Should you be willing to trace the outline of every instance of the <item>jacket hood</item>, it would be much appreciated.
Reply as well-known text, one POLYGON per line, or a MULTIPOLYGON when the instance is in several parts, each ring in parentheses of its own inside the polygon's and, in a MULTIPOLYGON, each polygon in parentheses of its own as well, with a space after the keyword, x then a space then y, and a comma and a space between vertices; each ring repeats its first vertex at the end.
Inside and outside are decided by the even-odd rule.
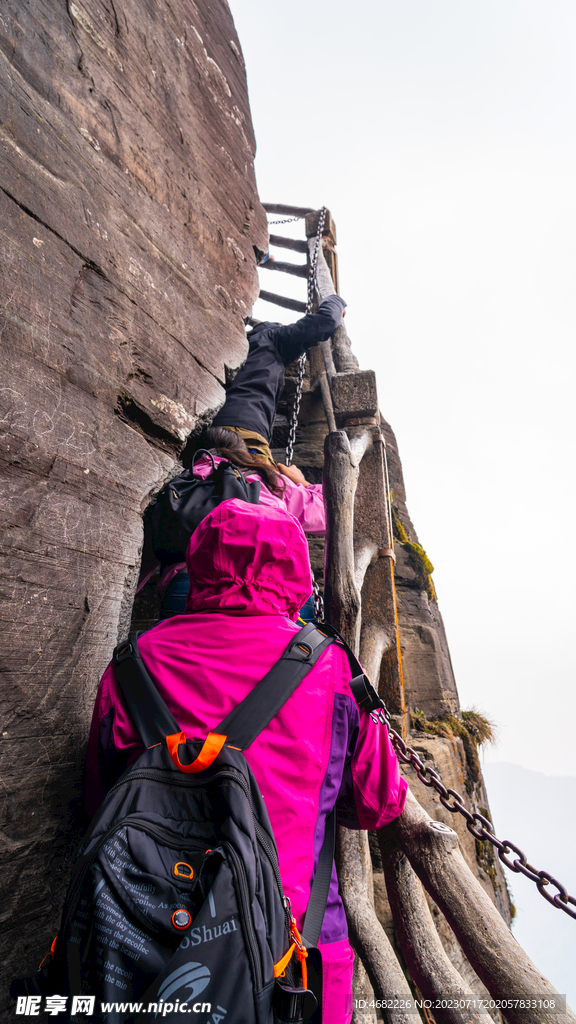
POLYGON ((190 539, 186 559, 190 582, 185 612, 219 610, 238 615, 284 615, 294 620, 312 591, 312 584, 307 542, 303 530, 294 516, 282 509, 250 504, 238 499, 220 503, 200 524, 190 539))

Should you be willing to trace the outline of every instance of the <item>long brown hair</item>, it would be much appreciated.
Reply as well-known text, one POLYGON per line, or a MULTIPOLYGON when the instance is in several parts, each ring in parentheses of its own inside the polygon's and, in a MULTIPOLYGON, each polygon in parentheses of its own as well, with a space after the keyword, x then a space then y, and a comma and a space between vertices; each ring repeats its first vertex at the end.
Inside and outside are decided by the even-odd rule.
POLYGON ((186 468, 190 468, 194 453, 198 450, 204 448, 228 460, 239 468, 257 473, 263 480, 270 491, 278 496, 283 494, 285 485, 282 474, 262 457, 249 451, 243 439, 236 433, 220 427, 210 427, 198 438, 194 440, 193 445, 187 446, 182 456, 182 461, 186 468))

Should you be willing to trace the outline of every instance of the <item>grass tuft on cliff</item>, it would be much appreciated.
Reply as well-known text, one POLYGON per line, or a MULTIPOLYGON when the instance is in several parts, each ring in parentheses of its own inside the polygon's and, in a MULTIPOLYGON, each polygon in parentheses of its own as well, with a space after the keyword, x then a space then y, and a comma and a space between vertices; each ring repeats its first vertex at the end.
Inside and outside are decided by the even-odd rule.
POLYGON ((412 728, 419 732, 441 736, 448 739, 453 739, 456 735, 462 740, 466 759, 467 776, 466 789, 470 793, 481 778, 481 769, 478 753, 478 749, 482 744, 494 742, 496 737, 496 726, 490 719, 475 708, 463 711, 461 720, 452 715, 443 716, 434 720, 428 719, 421 710, 416 709, 410 716, 412 728))

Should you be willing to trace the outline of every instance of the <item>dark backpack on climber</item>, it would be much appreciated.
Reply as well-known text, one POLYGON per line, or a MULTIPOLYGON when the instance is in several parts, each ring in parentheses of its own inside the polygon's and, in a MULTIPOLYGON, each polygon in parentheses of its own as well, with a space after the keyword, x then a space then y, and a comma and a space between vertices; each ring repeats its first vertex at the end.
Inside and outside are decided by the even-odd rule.
MULTIPOLYGON (((321 1023, 321 960, 317 945, 327 901, 334 854, 334 813, 330 815, 300 939, 282 888, 275 842, 266 810, 250 768, 242 753, 270 722, 337 634, 329 626, 308 624, 294 636, 280 660, 205 741, 187 741, 140 659, 136 633, 114 651, 114 668, 123 696, 146 750, 110 790, 82 843, 65 902, 60 929, 48 965, 35 975, 15 981, 10 991, 15 998, 26 993, 96 996, 94 1018, 112 1024, 161 1019, 233 1024, 321 1023)), ((353 692, 359 704, 367 699, 364 675, 353 680, 353 692)), ((363 671, 348 650, 354 675, 363 671)), ((66 1019, 71 1019, 69 997, 66 1019)))
POLYGON ((165 566, 184 560, 190 537, 201 521, 221 502, 234 499, 240 499, 252 504, 259 504, 260 481, 248 481, 237 467, 224 459, 216 466, 212 453, 200 448, 195 453, 190 470, 186 470, 171 480, 166 486, 146 514, 145 527, 150 536, 149 542, 157 559, 165 566), (193 475, 194 462, 199 455, 206 455, 212 460, 212 472, 204 479, 193 475))

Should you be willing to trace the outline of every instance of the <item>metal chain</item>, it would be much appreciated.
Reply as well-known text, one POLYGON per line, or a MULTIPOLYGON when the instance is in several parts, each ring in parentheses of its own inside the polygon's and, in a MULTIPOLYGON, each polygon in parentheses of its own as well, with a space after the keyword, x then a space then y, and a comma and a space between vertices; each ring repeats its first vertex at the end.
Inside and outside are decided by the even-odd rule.
POLYGON ((273 225, 289 223, 297 221, 303 219, 307 215, 300 215, 302 216, 293 217, 277 220, 269 220, 268 223, 273 225))
MULTIPOLYGON (((295 397, 292 411, 286 453, 286 465, 291 466, 301 401, 306 359, 306 352, 299 358, 295 397)), ((316 281, 316 273, 319 248, 326 215, 326 207, 321 207, 314 249, 310 262, 307 287, 307 295, 306 314, 310 313, 314 302, 314 292, 316 281)))
POLYGON ((488 841, 497 849, 500 860, 510 869, 516 873, 521 873, 536 883, 539 893, 552 905, 562 910, 575 920, 576 917, 576 900, 557 879, 544 870, 539 870, 528 862, 526 854, 517 846, 509 840, 500 841, 492 832, 493 824, 480 813, 468 811, 461 795, 456 791, 444 786, 438 773, 424 764, 416 752, 408 746, 399 734, 392 728, 388 709, 383 705, 376 711, 371 712, 371 717, 381 724, 387 725, 397 757, 402 763, 411 765, 420 781, 427 787, 433 787, 439 795, 441 804, 452 813, 458 812, 465 818, 468 831, 479 841, 488 841), (543 888, 549 884, 555 886, 558 892, 552 895, 543 888), (507 856, 512 851, 518 855, 512 860, 507 856))
POLYGON ((315 621, 320 622, 324 620, 324 602, 322 593, 320 591, 318 583, 312 571, 313 587, 313 595, 314 617, 315 621))

